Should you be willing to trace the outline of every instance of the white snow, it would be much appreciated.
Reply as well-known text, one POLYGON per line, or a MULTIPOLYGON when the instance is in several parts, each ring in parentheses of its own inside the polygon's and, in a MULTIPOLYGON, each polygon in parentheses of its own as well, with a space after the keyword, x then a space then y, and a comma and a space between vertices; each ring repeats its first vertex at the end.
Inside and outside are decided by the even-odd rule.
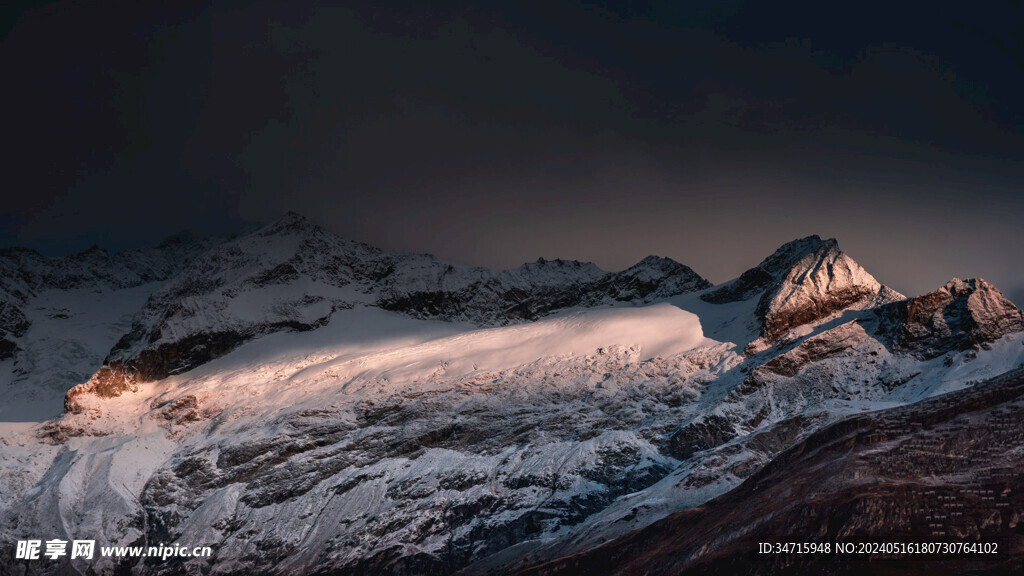
POLYGON ((0 384, 6 395, 5 401, 0 403, 0 421, 37 422, 59 415, 63 408, 64 393, 73 386, 84 382, 101 366, 106 355, 117 341, 130 328, 132 316, 160 283, 151 283, 128 289, 88 288, 44 291, 31 300, 25 311, 32 324, 19 343, 23 349, 16 358, 0 361, 0 384))
POLYGON ((379 377, 398 382, 411 381, 427 377, 439 371, 449 378, 464 375, 477 370, 503 370, 526 364, 543 357, 565 357, 591 354, 600 348, 618 345, 639 347, 643 358, 677 355, 705 342, 698 317, 669 304, 659 304, 645 307, 603 309, 565 312, 528 324, 472 331, 419 344, 356 357, 340 358, 316 367, 330 372, 334 377, 344 381, 360 376, 364 378, 379 377))

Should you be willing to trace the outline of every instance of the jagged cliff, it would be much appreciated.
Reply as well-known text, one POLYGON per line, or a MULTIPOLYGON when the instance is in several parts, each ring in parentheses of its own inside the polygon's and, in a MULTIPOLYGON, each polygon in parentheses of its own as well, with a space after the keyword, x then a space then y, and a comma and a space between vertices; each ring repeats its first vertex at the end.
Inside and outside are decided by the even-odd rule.
POLYGON ((911 354, 921 359, 929 359, 951 352, 986 346, 1009 333, 1024 331, 1024 314, 1005 298, 999 290, 982 279, 962 279, 954 278, 937 291, 903 301, 891 303, 876 310, 879 320, 878 332, 894 350, 911 354))

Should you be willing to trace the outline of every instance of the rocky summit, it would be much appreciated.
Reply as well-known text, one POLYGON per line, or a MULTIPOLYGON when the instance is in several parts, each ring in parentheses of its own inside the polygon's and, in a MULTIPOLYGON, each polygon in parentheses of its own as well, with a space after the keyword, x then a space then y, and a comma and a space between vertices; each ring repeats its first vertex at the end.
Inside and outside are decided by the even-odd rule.
POLYGON ((705 292, 701 297, 707 302, 719 304, 756 299, 760 334, 757 350, 773 343, 794 329, 819 320, 837 312, 857 307, 871 306, 903 299, 902 295, 879 283, 857 263, 841 251, 835 239, 823 240, 814 235, 785 244, 757 266, 745 272, 737 279, 713 290, 705 292))
POLYGON ((157 247, 111 256, 97 249, 61 261, 19 249, 0 253, 0 381, 8 401, 0 410, 0 537, 9 542, 27 538, 94 539, 103 546, 210 546, 210 557, 61 559, 31 564, 0 554, 0 574, 353 574, 672 573, 817 569, 783 557, 763 566, 748 546, 765 534, 923 538, 916 510, 931 510, 951 494, 984 494, 985 514, 940 523, 926 536, 1004 542, 1011 556, 948 566, 980 570, 1010 567, 1020 546, 1013 511, 988 498, 988 490, 1021 491, 1012 455, 1021 451, 1021 437, 1008 427, 983 433, 983 422, 1000 422, 1016 407, 1024 346, 1022 312, 984 280, 955 280, 931 294, 907 299, 878 282, 832 241, 811 236, 788 243, 734 280, 715 287, 684 264, 653 255, 625 270, 610 273, 588 263, 542 259, 505 271, 458 265, 426 255, 393 254, 337 236, 293 213, 250 233, 226 239, 177 238, 157 247), (822 503, 808 516, 807 499, 822 503))
POLYGON ((1024 315, 996 288, 982 279, 962 279, 955 278, 937 291, 921 296, 883 306, 876 311, 880 320, 879 333, 885 337, 893 349, 912 354, 920 359, 928 359, 952 352, 987 346, 1007 334, 1024 330, 1024 315))

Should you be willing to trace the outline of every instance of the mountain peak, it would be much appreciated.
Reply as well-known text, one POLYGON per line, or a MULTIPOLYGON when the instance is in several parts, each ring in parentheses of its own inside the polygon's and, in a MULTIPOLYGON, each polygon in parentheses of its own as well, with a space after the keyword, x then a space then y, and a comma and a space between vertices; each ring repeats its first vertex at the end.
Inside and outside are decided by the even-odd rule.
POLYGON ((647 256, 632 266, 631 269, 644 267, 653 268, 670 268, 681 265, 680 263, 670 258, 658 256, 653 254, 647 256))
POLYGON ((109 259, 109 255, 107 251, 96 244, 94 244, 85 250, 70 255, 63 259, 67 262, 83 262, 88 261, 97 262, 109 259))
POLYGON ((578 260, 567 260, 559 258, 551 259, 546 259, 540 256, 536 261, 524 263, 519 267, 524 269, 549 266, 552 267, 562 267, 577 268, 583 266, 592 266, 592 263, 588 262, 582 262, 578 260))
POLYGON ((698 289, 705 289, 711 287, 711 283, 702 277, 689 267, 670 258, 653 255, 649 255, 627 269, 616 274, 620 275, 639 278, 644 277, 657 278, 669 276, 678 276, 683 277, 693 284, 698 289))
POLYGON ((902 297, 895 292, 883 286, 856 262, 838 249, 838 245, 834 239, 820 242, 816 248, 808 252, 791 265, 774 290, 766 291, 758 303, 757 312, 763 323, 762 335, 767 342, 773 342, 791 329, 821 319, 834 313, 867 302, 878 303, 879 297, 886 302, 902 297))
POLYGON ((164 238, 157 246, 161 248, 166 247, 185 244, 202 239, 193 231, 188 229, 183 229, 164 238))
POLYGON ((793 328, 819 320, 841 310, 867 303, 882 303, 894 301, 903 297, 879 283, 855 261, 840 250, 834 237, 823 241, 817 234, 787 242, 755 267, 743 273, 739 278, 703 295, 705 301, 718 304, 747 300, 758 296, 757 314, 761 325, 760 343, 755 349, 774 342, 793 328))
POLYGON ((711 283, 687 266, 669 258, 650 255, 629 268, 611 275, 620 290, 620 299, 634 299, 638 296, 646 301, 651 301, 676 295, 711 288, 711 283), (630 298, 621 298, 625 294, 635 294, 630 298))
POLYGON ((745 300, 760 294, 774 283, 779 283, 797 263, 811 255, 823 256, 830 253, 840 253, 836 239, 823 240, 817 235, 812 235, 786 242, 756 266, 746 271, 738 278, 702 295, 702 299, 711 303, 721 304, 745 300))
POLYGON ((784 244, 776 251, 776 254, 794 250, 798 250, 802 248, 809 249, 815 249, 824 243, 837 244, 834 238, 822 240, 820 236, 816 234, 812 234, 805 237, 795 239, 784 244))
POLYGON ((841 253, 837 241, 833 238, 823 240, 817 235, 813 235, 794 240, 783 245, 763 261, 758 266, 771 273, 776 274, 787 271, 800 261, 812 255, 816 255, 819 259, 829 253, 841 253))
POLYGON ((1024 331, 1024 314, 993 285, 980 278, 959 279, 954 278, 932 293, 888 304, 875 310, 880 319, 878 333, 887 337, 892 348, 897 351, 910 353, 921 359, 933 358, 949 352, 968 349, 975 346, 984 346, 1001 338, 1007 334, 1024 331))
POLYGON ((266 236, 283 233, 291 233, 303 231, 315 231, 324 230, 319 225, 302 215, 293 211, 288 211, 284 216, 267 224, 258 230, 257 235, 266 236))
POLYGON ((995 292, 1001 297, 1004 295, 992 284, 981 278, 973 278, 961 279, 955 276, 945 284, 941 289, 954 297, 968 296, 976 292, 995 292))

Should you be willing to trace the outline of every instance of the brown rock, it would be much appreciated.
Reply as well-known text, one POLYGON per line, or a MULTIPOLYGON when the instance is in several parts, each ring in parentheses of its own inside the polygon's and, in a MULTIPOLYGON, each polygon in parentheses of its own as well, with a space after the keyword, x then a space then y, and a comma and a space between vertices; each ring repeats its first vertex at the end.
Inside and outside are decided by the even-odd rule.
POLYGON ((1007 334, 1024 331, 1024 315, 992 285, 982 279, 962 280, 955 278, 935 292, 880 307, 875 311, 879 318, 878 334, 884 337, 893 351, 908 353, 922 360, 933 358, 946 353, 984 346, 1001 338, 1007 334))

